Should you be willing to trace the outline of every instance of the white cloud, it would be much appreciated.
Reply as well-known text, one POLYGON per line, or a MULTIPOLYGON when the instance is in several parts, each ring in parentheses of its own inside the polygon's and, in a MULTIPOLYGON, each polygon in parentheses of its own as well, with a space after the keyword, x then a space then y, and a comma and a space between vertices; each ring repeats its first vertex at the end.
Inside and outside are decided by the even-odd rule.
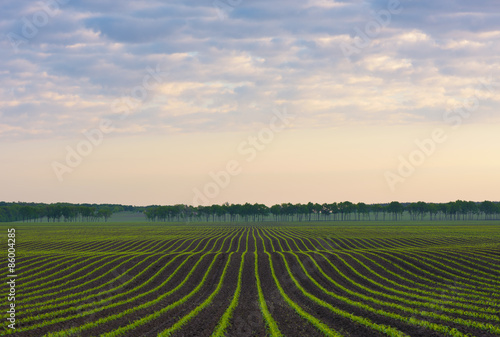
MULTIPOLYGON (((265 122, 267 113, 277 104, 292 107, 303 113, 303 125, 329 125, 323 121, 353 125, 366 123, 415 123, 435 120, 435 110, 440 109, 468 94, 466 89, 489 74, 500 78, 500 62, 496 56, 500 50, 500 24, 495 20, 494 3, 488 1, 480 5, 457 7, 450 2, 436 4, 430 1, 405 3, 403 12, 392 17, 391 23, 351 60, 345 58, 339 48, 340 43, 354 42, 354 29, 373 19, 373 12, 385 8, 386 2, 340 2, 329 0, 289 1, 245 1, 231 11, 227 19, 219 20, 210 2, 124 2, 118 9, 112 1, 79 2, 62 7, 58 14, 16 53, 7 40, 1 42, 6 51, 1 55, 0 75, 4 88, 0 93, 1 122, 15 129, 16 137, 33 136, 34 125, 52 135, 64 137, 78 132, 101 118, 113 115, 110 104, 142 83, 147 67, 161 66, 167 73, 164 83, 152 92, 151 99, 132 115, 120 122, 122 132, 157 132, 163 128, 184 132, 200 130, 234 130, 265 122)), ((21 33, 23 15, 33 12, 36 6, 20 3, 1 3, 0 10, 19 19, 6 21, 1 26, 5 31, 21 33)), ((490 97, 488 109, 497 108, 498 101, 490 97)))

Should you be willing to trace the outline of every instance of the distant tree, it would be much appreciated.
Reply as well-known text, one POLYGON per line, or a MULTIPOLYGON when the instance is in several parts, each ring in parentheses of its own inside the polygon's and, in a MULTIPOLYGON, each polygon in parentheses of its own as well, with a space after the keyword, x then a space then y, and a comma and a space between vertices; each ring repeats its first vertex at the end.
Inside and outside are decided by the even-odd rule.
POLYGON ((148 207, 143 211, 147 219, 147 220, 152 221, 156 221, 156 207, 148 207))
POLYGON ((316 220, 320 220, 320 217, 323 206, 322 205, 318 203, 314 203, 313 210, 313 211, 316 216, 316 220))
POLYGON ((51 204, 46 206, 46 211, 49 222, 51 218, 54 223, 56 221, 56 218, 58 222, 62 216, 62 209, 61 205, 57 204, 51 204))
POLYGON ((479 208, 476 202, 470 201, 468 201, 467 204, 467 209, 469 216, 469 220, 473 220, 476 215, 478 219, 479 217, 479 208))
POLYGON ((276 204, 272 206, 271 205, 270 211, 273 216, 275 220, 275 221, 279 221, 281 214, 281 205, 276 204))
POLYGON ((241 218, 243 218, 245 222, 247 222, 249 221, 249 217, 251 216, 253 212, 253 208, 252 204, 248 203, 243 204, 239 209, 239 214, 241 218))
POLYGON ((429 207, 427 203, 422 201, 420 201, 416 203, 416 209, 417 213, 421 220, 424 220, 424 218, 429 209, 429 207))
POLYGON ((333 220, 338 220, 338 216, 340 211, 339 210, 338 204, 335 202, 328 204, 328 209, 330 210, 330 214, 333 215, 333 220))
POLYGON ((230 215, 231 221, 237 221, 237 217, 239 216, 240 212, 241 205, 237 204, 232 204, 228 207, 228 211, 230 215))
POLYGON ((371 209, 374 214, 375 221, 378 221, 380 213, 382 212, 383 206, 379 204, 373 204, 372 206, 371 204, 371 209))
POLYGON ((76 220, 78 216, 78 207, 75 206, 70 204, 65 204, 67 205, 61 205, 61 213, 64 219, 64 221, 76 221, 76 220))
POLYGON ((338 204, 338 208, 341 216, 341 220, 344 221, 349 219, 350 217, 350 215, 353 210, 353 205, 351 202, 347 201, 343 202, 341 202, 338 204), (349 214, 349 218, 348 216, 349 214))
POLYGON ((428 205, 428 209, 430 220, 433 220, 433 216, 435 221, 436 220, 437 220, 436 218, 439 211, 438 205, 437 205, 433 203, 429 203, 428 205))
POLYGON ((323 214, 324 220, 328 220, 329 217, 331 212, 330 207, 330 205, 326 203, 322 204, 321 212, 322 216, 323 214))
POLYGON ((295 209, 297 210, 298 218, 299 221, 301 221, 306 218, 306 217, 309 213, 308 207, 307 204, 301 204, 299 203, 295 205, 295 209))
POLYGON ((215 217, 217 216, 218 221, 221 221, 223 217, 225 222, 226 209, 225 206, 221 205, 217 205, 215 204, 211 206, 212 220, 213 221, 215 221, 215 217))
POLYGON ((107 207, 102 207, 104 208, 100 208, 97 212, 97 216, 98 218, 102 218, 107 222, 109 218, 110 218, 113 213, 111 209, 107 207))
POLYGON ((447 213, 448 213, 450 220, 457 220, 458 216, 459 218, 460 207, 460 203, 458 202, 450 202, 446 204, 447 213))
POLYGON ((489 201, 483 201, 479 206, 479 210, 484 214, 484 218, 488 220, 490 220, 493 218, 493 214, 499 213, 498 212, 497 207, 493 202, 489 201))
POLYGON ((307 210, 307 212, 308 216, 310 222, 311 220, 312 215, 314 212, 314 204, 312 202, 308 202, 307 206, 306 204, 307 210))
POLYGON ((360 202, 356 205, 358 217, 358 221, 361 220, 361 215, 363 218, 363 220, 368 216, 369 219, 370 208, 367 204, 360 202))
POLYGON ((260 221, 263 221, 265 217, 267 217, 270 213, 270 209, 264 204, 257 204, 257 202, 254 206, 257 214, 258 219, 260 216, 260 221))
POLYGON ((393 216, 393 220, 398 220, 398 215, 400 219, 401 218, 404 211, 404 207, 400 202, 394 201, 388 205, 388 212, 392 214, 393 216))

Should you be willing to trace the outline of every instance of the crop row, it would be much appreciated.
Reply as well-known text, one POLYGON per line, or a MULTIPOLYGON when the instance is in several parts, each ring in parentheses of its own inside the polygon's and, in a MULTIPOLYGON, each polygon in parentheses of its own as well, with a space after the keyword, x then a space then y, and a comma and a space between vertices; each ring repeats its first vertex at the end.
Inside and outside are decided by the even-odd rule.
MULTIPOLYGON (((26 235, 18 246, 18 284, 16 298, 18 326, 15 332, 7 328, 7 313, 2 313, 2 327, 6 335, 27 336, 177 336, 197 328, 208 336, 221 337, 251 324, 273 336, 290 335, 294 326, 316 336, 343 336, 369 333, 375 336, 500 336, 500 232, 488 227, 481 233, 481 227, 476 228, 475 234, 467 228, 457 227, 451 232, 445 228, 383 227, 369 226, 356 228, 336 226, 171 226, 154 225, 144 228, 145 236, 141 238, 136 227, 129 225, 119 228, 109 227, 104 231, 116 235, 110 238, 96 232, 97 226, 79 230, 83 233, 88 230, 89 236, 73 238, 68 231, 58 229, 52 236, 53 242, 36 239, 49 235, 47 227, 24 229, 26 235), (251 303, 243 303, 239 300, 245 290, 255 294, 251 303), (238 309, 241 305, 251 308, 256 308, 245 318, 238 309), (242 275, 253 275, 253 279, 245 279, 242 275), (287 312, 287 320, 278 311, 287 312)), ((0 270, 3 280, 8 271, 0 270)))

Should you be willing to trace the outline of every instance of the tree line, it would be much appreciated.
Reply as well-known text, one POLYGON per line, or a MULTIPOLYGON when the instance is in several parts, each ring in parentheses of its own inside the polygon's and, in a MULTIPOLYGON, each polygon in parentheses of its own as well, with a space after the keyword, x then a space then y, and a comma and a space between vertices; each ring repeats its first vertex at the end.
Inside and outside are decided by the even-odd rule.
POLYGON ((88 222, 95 221, 107 221, 113 213, 126 210, 127 206, 102 204, 81 204, 59 203, 50 204, 38 203, 14 203, 0 202, 0 222, 13 222, 17 221, 30 222, 28 221, 39 222, 45 221, 50 222, 69 222, 84 221, 88 222))
POLYGON ((195 206, 181 204, 164 206, 154 205, 144 207, 109 204, 81 204, 59 203, 50 204, 36 203, 14 203, 0 202, 0 222, 31 221, 64 222, 87 221, 107 221, 113 213, 125 211, 139 212, 143 213, 148 221, 197 221, 226 222, 287 221, 347 221, 428 220, 500 220, 500 203, 489 201, 478 202, 458 200, 453 202, 443 203, 428 203, 424 202, 402 203, 395 201, 384 204, 376 204, 354 203, 347 201, 336 203, 314 203, 300 204, 285 203, 268 206, 257 203, 233 204, 225 203, 221 205, 195 206))
POLYGON ((454 202, 442 203, 427 203, 422 201, 413 203, 402 203, 395 201, 385 204, 377 204, 353 203, 348 201, 336 203, 318 203, 296 204, 288 203, 276 204, 270 207, 258 203, 232 204, 226 203, 221 205, 201 206, 196 207, 182 204, 166 206, 148 206, 144 211, 148 220, 153 221, 226 221, 234 222, 239 221, 316 221, 327 220, 332 221, 373 220, 377 221, 394 220, 489 220, 500 219, 500 203, 488 201, 478 202, 458 200, 454 202))

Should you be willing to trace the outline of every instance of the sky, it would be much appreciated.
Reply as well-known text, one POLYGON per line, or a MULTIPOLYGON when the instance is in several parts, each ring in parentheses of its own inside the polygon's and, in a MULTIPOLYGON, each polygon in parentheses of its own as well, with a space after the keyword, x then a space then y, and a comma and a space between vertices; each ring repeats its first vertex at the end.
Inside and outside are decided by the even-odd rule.
POLYGON ((253 203, 361 202, 370 203, 417 201, 444 202, 458 200, 500 200, 500 1, 412 0, 335 1, 331 0, 189 0, 177 1, 45 0, 39 1, 3 0, 0 6, 0 200, 32 202, 118 203, 127 205, 253 203))

